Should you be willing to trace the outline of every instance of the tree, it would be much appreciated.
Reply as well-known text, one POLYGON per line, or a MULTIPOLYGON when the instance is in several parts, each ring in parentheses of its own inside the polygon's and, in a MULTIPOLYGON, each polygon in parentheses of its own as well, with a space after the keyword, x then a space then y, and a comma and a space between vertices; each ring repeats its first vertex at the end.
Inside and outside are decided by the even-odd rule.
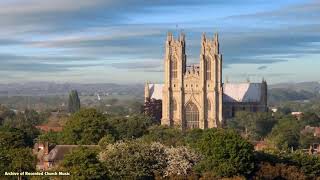
POLYGON ((139 140, 132 140, 130 141, 122 142, 118 142, 113 144, 109 144, 100 154, 100 159, 109 171, 111 178, 116 179, 144 179, 142 178, 151 179, 155 177, 155 176, 161 179, 164 177, 184 176, 192 174, 192 170, 195 164, 199 161, 200 157, 195 151, 183 146, 179 147, 168 147, 160 143, 156 142, 151 143, 151 144, 143 142, 139 140))
POLYGON ((304 180, 308 178, 306 176, 298 167, 286 164, 279 163, 273 164, 267 162, 263 162, 258 165, 258 170, 254 175, 253 180, 270 179, 287 179, 304 180))
POLYGON ((62 134, 59 132, 53 132, 52 131, 39 135, 37 139, 43 142, 50 142, 50 144, 61 144, 63 143, 62 134))
POLYGON ((122 179, 131 178, 135 179, 144 178, 150 178, 154 176, 154 173, 158 172, 165 167, 165 164, 159 163, 158 159, 165 160, 164 150, 164 146, 156 146, 152 149, 148 144, 137 141, 128 141, 126 142, 120 142, 113 144, 108 145, 105 150, 100 153, 100 160, 104 163, 105 167, 109 170, 109 173, 112 179, 122 179))
POLYGON ((297 149, 299 146, 299 142, 301 127, 299 123, 295 118, 291 117, 286 117, 284 118, 279 120, 278 122, 272 130, 268 137, 267 136, 267 141, 275 147, 281 150, 286 150, 290 148, 292 148, 297 149))
POLYGON ((10 119, 14 117, 15 115, 15 113, 6 107, 2 105, 0 105, 0 125, 2 125, 4 123, 5 119, 10 119))
POLYGON ((109 144, 113 144, 115 142, 115 138, 111 135, 109 134, 105 136, 99 140, 99 143, 98 143, 101 149, 105 149, 109 144))
POLYGON ((288 152, 275 150, 276 151, 260 152, 256 152, 255 156, 257 167, 257 172, 255 172, 256 179, 264 179, 261 177, 267 177, 271 178, 272 176, 277 177, 277 176, 288 179, 299 179, 298 177, 306 177, 301 179, 316 179, 320 177, 320 159, 318 156, 310 155, 300 151, 296 151, 292 153, 288 152))
POLYGON ((72 113, 78 112, 80 109, 80 100, 78 94, 79 93, 75 90, 72 90, 69 95, 68 108, 69 112, 72 113))
POLYGON ((81 109, 80 111, 72 115, 70 119, 67 122, 63 130, 62 135, 62 140, 64 143, 73 144, 97 144, 101 138, 109 134, 113 136, 115 132, 114 128, 111 126, 107 117, 101 113, 98 112, 94 109, 81 109))
POLYGON ((135 115, 127 118, 119 116, 115 117, 110 117, 110 123, 115 129, 117 133, 117 139, 127 139, 138 138, 147 133, 148 128, 153 124, 153 122, 151 118, 143 115, 135 115))
POLYGON ((305 112, 300 120, 302 122, 302 126, 311 126, 316 127, 320 126, 320 119, 318 115, 312 112, 306 112, 306 114, 305 112))
POLYGON ((35 122, 39 122, 37 120, 33 121, 30 117, 33 117, 29 112, 33 112, 31 114, 34 114, 35 111, 27 111, 26 113, 22 113, 20 112, 17 114, 10 118, 6 118, 3 124, 4 129, 11 129, 11 130, 15 129, 19 129, 23 131, 28 138, 27 139, 29 140, 28 144, 31 145, 33 144, 33 140, 40 134, 39 130, 35 128, 35 122))
POLYGON ((101 163, 98 159, 98 156, 97 151, 98 150, 81 147, 74 150, 69 154, 66 155, 62 163, 62 167, 71 173, 71 177, 74 179, 84 180, 87 179, 108 179, 107 173, 108 175, 108 173, 106 169, 104 169, 101 163))
POLYGON ((210 172, 220 177, 230 177, 238 175, 249 175, 253 171, 254 165, 254 161, 253 146, 234 131, 230 130, 216 129, 209 129, 205 130, 202 136, 198 141, 197 150, 203 155, 203 159, 199 163, 196 169, 202 173, 206 172, 210 172))
POLYGON ((318 156, 314 156, 303 153, 305 152, 296 151, 298 152, 291 153, 287 155, 287 159, 300 168, 308 177, 313 178, 320 177, 320 157, 318 156))
POLYGON ((179 129, 174 128, 166 126, 151 126, 148 130, 148 132, 141 138, 146 142, 150 142, 148 143, 155 142, 159 142, 165 144, 163 145, 172 146, 184 145, 184 137, 183 132, 179 129))
POLYGON ((25 109, 24 114, 24 116, 27 122, 33 125, 38 125, 42 123, 43 121, 44 123, 44 120, 41 116, 40 118, 40 114, 36 111, 32 109, 25 109))
POLYGON ((194 166, 194 165, 198 163, 200 159, 200 155, 195 152, 192 150, 184 146, 179 146, 181 147, 176 147, 166 148, 165 152, 167 161, 167 166, 164 171, 164 176, 169 176, 181 175, 183 176, 192 174, 192 170, 194 166))
POLYGON ((301 133, 299 137, 299 148, 306 149, 307 149, 312 145, 315 143, 319 143, 320 145, 320 137, 314 136, 315 135, 311 132, 303 132, 305 133, 301 133))
POLYGON ((273 118, 271 113, 258 112, 256 113, 241 111, 243 112, 237 112, 235 118, 232 120, 228 122, 228 126, 237 130, 245 137, 249 139, 250 140, 254 141, 263 139, 267 134, 271 132, 272 129, 276 122, 277 121, 273 118))
POLYGON ((20 148, 30 146, 32 146, 33 142, 33 139, 32 139, 22 130, 15 128, 6 127, 2 127, 1 129, 0 127, 0 147, 5 148, 11 149, 12 148, 20 148))
POLYGON ((17 148, 5 149, 1 147, 0 148, 0 174, 3 175, 5 171, 6 172, 24 172, 26 171, 31 172, 35 171, 36 163, 36 159, 32 154, 32 153, 31 149, 27 148, 17 148))

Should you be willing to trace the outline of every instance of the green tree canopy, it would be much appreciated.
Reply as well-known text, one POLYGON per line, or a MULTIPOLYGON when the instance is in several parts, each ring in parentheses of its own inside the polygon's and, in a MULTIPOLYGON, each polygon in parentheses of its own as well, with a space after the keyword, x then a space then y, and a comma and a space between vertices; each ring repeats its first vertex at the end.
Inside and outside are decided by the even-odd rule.
POLYGON ((1 128, 0 129, 0 147, 3 148, 9 148, 7 149, 14 148, 20 148, 30 146, 34 145, 33 144, 33 139, 24 131, 20 129, 8 127, 3 127, 1 128))
POLYGON ((141 138, 146 142, 150 142, 148 143, 155 142, 160 142, 168 146, 173 146, 184 145, 184 136, 183 132, 179 129, 166 126, 151 126, 148 130, 147 134, 146 134, 141 138))
MULTIPOLYGON (((295 177, 291 175, 295 173, 291 171, 295 169, 302 173, 303 171, 303 176, 305 176, 305 179, 315 179, 320 177, 320 158, 317 156, 309 155, 304 152, 298 151, 292 152, 294 153, 282 151, 269 151, 267 152, 256 152, 255 158, 257 163, 258 167, 262 165, 267 163, 269 167, 265 168, 260 168, 256 174, 257 174, 265 175, 265 177, 272 177, 271 174, 277 174, 281 173, 284 175, 281 177, 288 179, 294 179, 288 177, 295 177), (294 169, 291 168, 294 167, 294 169)), ((298 178, 298 173, 297 176, 298 178)))
POLYGON ((260 140, 267 136, 267 134, 271 132, 272 129, 276 122, 274 118, 271 113, 259 112, 255 113, 242 111, 243 112, 238 112, 236 113, 236 117, 228 122, 228 126, 237 130, 245 137, 253 141, 260 140))
POLYGON ((35 156, 32 155, 32 153, 31 149, 27 148, 17 148, 5 149, 1 147, 0 148, 0 174, 3 175, 5 171, 6 172, 24 172, 26 171, 31 172, 35 171, 36 164, 36 160, 35 156))
POLYGON ((308 126, 319 127, 320 125, 320 120, 319 116, 315 113, 311 112, 306 112, 306 114, 305 112, 300 120, 302 122, 302 126, 308 126))
POLYGON ((117 139, 129 139, 138 138, 147 133, 148 128, 153 124, 153 122, 151 118, 143 115, 133 115, 135 116, 126 117, 120 116, 114 117, 110 117, 110 122, 115 129, 117 133, 117 139))
POLYGON ((267 139, 269 143, 273 145, 277 148, 283 150, 287 150, 288 148, 292 148, 297 149, 299 146, 299 142, 301 127, 298 121, 298 120, 293 117, 286 117, 284 118, 279 120, 278 122, 272 130, 267 139))
POLYGON ((197 167, 197 170, 204 172, 211 172, 217 176, 224 177, 230 177, 238 175, 248 175, 253 171, 254 167, 254 161, 253 146, 234 131, 230 130, 216 129, 209 129, 204 131, 202 137, 198 140, 197 150, 204 156, 202 160, 197 167))
POLYGON ((69 95, 68 108, 69 112, 72 113, 78 112, 80 109, 80 99, 77 91, 76 90, 72 90, 69 95))
POLYGON ((94 109, 81 109, 80 111, 72 115, 70 119, 67 122, 62 133, 63 133, 63 139, 64 143, 73 144, 97 144, 101 138, 109 134, 114 135, 115 133, 114 129, 110 124, 107 117, 101 113, 98 112, 94 109))
POLYGON ((71 178, 74 179, 84 180, 91 179, 99 179, 103 180, 108 179, 107 173, 108 175, 107 169, 104 169, 101 163, 98 159, 97 155, 97 151, 98 150, 81 147, 74 150, 69 154, 66 155, 62 163, 63 168, 71 173, 71 178))
POLYGON ((164 146, 163 144, 154 142, 152 143, 146 143, 139 140, 132 140, 130 141, 122 142, 118 142, 113 144, 109 144, 100 154, 100 159, 104 164, 109 171, 110 175, 113 179, 151 179, 156 176, 160 178, 167 177, 182 175, 190 175, 194 166, 200 159, 199 155, 193 150, 188 148, 184 146, 176 147, 172 147, 164 146))
POLYGON ((163 146, 158 146, 158 150, 153 151, 148 144, 137 141, 129 141, 125 142, 120 142, 113 144, 109 144, 100 154, 100 158, 106 167, 109 171, 110 175, 113 179, 123 179, 130 178, 137 179, 142 178, 153 177, 155 172, 164 168, 165 164, 158 163, 157 158, 165 160, 164 151, 163 146))

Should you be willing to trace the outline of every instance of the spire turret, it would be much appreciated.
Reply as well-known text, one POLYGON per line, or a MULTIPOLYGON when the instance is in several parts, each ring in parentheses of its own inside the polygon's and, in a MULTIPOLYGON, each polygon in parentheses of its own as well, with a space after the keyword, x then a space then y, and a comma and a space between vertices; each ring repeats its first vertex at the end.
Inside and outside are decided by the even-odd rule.
POLYGON ((218 33, 216 32, 214 36, 214 43, 215 49, 215 53, 218 54, 220 53, 220 48, 219 50, 220 46, 219 48, 219 42, 218 33))

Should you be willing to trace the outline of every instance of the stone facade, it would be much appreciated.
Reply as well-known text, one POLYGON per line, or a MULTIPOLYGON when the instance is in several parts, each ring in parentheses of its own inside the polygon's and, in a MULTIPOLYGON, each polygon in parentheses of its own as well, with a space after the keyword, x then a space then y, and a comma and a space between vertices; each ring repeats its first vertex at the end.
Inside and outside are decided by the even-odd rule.
POLYGON ((162 100, 162 115, 161 124, 165 125, 182 127, 182 129, 199 128, 203 129, 208 128, 221 127, 224 123, 224 117, 229 118, 234 115, 234 111, 242 109, 254 111, 266 111, 266 82, 261 83, 231 84, 222 84, 222 56, 220 52, 218 34, 215 34, 213 38, 209 38, 203 33, 201 42, 200 63, 197 65, 188 66, 187 63, 185 35, 182 32, 176 40, 171 33, 168 33, 165 46, 164 69, 164 84, 154 84, 146 83, 145 88, 145 95, 146 103, 152 99, 162 100), (224 93, 224 88, 228 89, 228 94, 224 93))

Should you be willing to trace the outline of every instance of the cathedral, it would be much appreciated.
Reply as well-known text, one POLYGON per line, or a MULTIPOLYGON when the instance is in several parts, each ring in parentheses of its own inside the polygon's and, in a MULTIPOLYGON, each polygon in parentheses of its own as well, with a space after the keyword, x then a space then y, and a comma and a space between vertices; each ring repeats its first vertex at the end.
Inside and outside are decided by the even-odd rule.
MULTIPOLYGON (((169 31, 165 44, 164 67, 164 84, 156 84, 146 83, 145 88, 145 107, 151 104, 157 104, 158 112, 161 112, 161 125, 176 126, 185 129, 199 128, 203 129, 207 128, 222 127, 227 119, 234 117, 237 111, 263 112, 267 110, 267 84, 265 80, 260 83, 236 83, 222 82, 222 55, 220 51, 219 44, 218 34, 215 34, 213 38, 206 37, 205 33, 202 36, 201 43, 200 60, 199 64, 193 65, 187 65, 186 45, 185 36, 182 32, 176 40, 169 31)), ((149 106, 148 109, 156 109, 149 106)))

